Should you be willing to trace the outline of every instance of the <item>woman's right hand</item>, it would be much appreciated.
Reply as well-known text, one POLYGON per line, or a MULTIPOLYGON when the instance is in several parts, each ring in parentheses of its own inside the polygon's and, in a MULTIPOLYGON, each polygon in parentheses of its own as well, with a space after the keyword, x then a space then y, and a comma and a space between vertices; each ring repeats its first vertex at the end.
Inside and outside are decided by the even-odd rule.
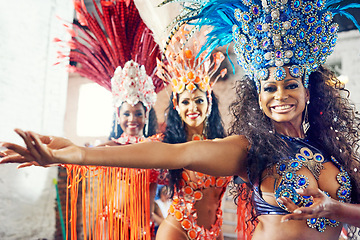
POLYGON ((12 143, 6 142, 2 142, 0 146, 7 148, 7 150, 0 152, 1 159, 0 163, 21 163, 18 168, 24 167, 32 165, 48 166, 52 164, 61 163, 67 163, 81 161, 83 153, 82 149, 71 142, 67 139, 58 137, 53 137, 40 135, 33 132, 27 131, 23 131, 19 129, 15 129, 15 131, 24 141, 26 145, 26 148, 12 143))

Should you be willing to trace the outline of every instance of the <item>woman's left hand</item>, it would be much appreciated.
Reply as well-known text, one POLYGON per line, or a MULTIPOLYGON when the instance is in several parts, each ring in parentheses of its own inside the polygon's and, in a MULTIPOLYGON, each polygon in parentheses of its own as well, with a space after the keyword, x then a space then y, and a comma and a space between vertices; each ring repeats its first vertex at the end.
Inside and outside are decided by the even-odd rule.
POLYGON ((306 207, 299 207, 292 202, 289 198, 283 197, 278 198, 277 201, 285 206, 291 214, 288 214, 282 217, 281 222, 285 222, 289 220, 303 220, 313 218, 317 218, 322 217, 329 218, 332 214, 335 209, 334 208, 337 202, 333 199, 329 197, 323 192, 319 189, 297 189, 296 191, 303 196, 313 196, 313 205, 306 207))

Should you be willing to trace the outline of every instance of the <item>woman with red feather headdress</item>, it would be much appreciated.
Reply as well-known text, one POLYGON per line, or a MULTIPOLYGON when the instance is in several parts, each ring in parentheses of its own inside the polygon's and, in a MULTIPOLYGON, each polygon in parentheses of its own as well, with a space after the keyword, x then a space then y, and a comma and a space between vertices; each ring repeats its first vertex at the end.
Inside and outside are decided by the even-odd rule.
MULTIPOLYGON (((94 0, 93 2, 97 15, 88 12, 83 0, 75 0, 74 4, 78 19, 80 24, 73 24, 75 30, 69 29, 73 37, 68 43, 72 49, 69 55, 70 62, 77 62, 76 66, 69 65, 69 70, 89 79, 112 92, 116 118, 114 125, 114 130, 119 124, 123 132, 120 136, 102 145, 109 146, 132 144, 143 141, 146 137, 156 133, 157 120, 153 109, 156 99, 156 95, 163 87, 162 81, 155 75, 156 65, 156 58, 160 57, 159 47, 154 41, 152 33, 143 22, 133 1, 100 1, 100 9, 94 0)), ((83 192, 82 209, 84 232, 85 239, 89 238, 102 239, 150 239, 152 233, 150 220, 157 183, 164 183, 164 175, 155 170, 148 170, 102 167, 85 167, 66 165, 68 173, 68 183, 71 211, 70 221, 71 227, 71 239, 76 239, 76 219, 77 213, 76 202, 81 183, 83 192)))

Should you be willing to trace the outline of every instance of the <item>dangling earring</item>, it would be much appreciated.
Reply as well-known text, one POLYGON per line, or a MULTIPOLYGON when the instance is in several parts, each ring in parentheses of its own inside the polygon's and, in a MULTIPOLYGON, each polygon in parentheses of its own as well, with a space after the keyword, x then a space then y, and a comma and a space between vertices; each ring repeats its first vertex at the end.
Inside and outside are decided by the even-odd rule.
POLYGON ((305 135, 308 130, 310 126, 310 124, 308 118, 308 106, 310 103, 309 99, 306 103, 304 112, 302 125, 304 133, 305 135))
POLYGON ((145 114, 145 136, 148 136, 149 126, 149 115, 150 109, 148 113, 147 111, 145 114))
POLYGON ((180 114, 180 110, 178 106, 175 107, 175 108, 179 116, 182 116, 180 114))

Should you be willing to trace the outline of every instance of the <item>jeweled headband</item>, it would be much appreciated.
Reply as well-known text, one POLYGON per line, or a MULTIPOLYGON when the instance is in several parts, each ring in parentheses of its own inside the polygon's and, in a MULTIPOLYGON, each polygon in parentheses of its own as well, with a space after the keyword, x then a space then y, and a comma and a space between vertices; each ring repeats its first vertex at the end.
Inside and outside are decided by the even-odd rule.
MULTIPOLYGON (((260 81, 269 78, 269 67, 275 67, 274 78, 278 80, 284 79, 286 75, 284 66, 288 65, 291 76, 304 78, 304 87, 308 87, 308 77, 310 73, 316 71, 320 64, 325 63, 326 59, 333 51, 337 41, 338 25, 332 21, 335 14, 341 14, 353 21, 358 29, 360 28, 353 16, 345 10, 352 8, 360 8, 360 3, 352 3, 340 6, 341 0, 317 0, 313 1, 305 0, 229 0, 222 1, 213 0, 199 1, 193 4, 189 13, 184 17, 179 17, 179 22, 186 22, 192 20, 201 26, 206 25, 213 26, 212 30, 208 35, 206 46, 210 51, 219 46, 226 45, 234 41, 234 50, 237 56, 238 63, 249 77, 254 80, 259 90, 260 81)), ((184 0, 180 2, 190 2, 190 0, 184 0)))
POLYGON ((112 93, 113 97, 113 101, 115 108, 119 108, 123 102, 127 102, 129 104, 133 106, 139 102, 143 102, 142 103, 148 112, 155 104, 157 95, 156 95, 154 86, 151 77, 147 76, 144 66, 140 65, 132 60, 126 62, 123 68, 119 66, 115 71, 113 78, 111 80, 112 93))

